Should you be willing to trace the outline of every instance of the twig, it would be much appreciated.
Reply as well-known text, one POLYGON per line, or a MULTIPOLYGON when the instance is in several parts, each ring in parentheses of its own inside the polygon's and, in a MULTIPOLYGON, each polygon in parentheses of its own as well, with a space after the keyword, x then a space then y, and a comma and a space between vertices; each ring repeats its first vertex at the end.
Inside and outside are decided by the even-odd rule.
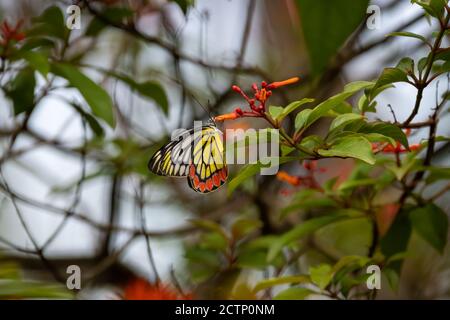
POLYGON ((0 176, 3 185, 5 189, 11 196, 10 198, 20 222, 22 226, 28 237, 32 243, 36 252, 43 264, 50 272, 52 274, 56 281, 63 283, 66 281, 60 276, 58 272, 49 261, 48 261, 31 232, 27 224, 17 203, 15 198, 12 194, 8 184, 3 174, 1 166, 0 168, 0 176))
POLYGON ((160 281, 159 273, 158 273, 156 265, 151 248, 150 241, 150 237, 145 233, 146 229, 146 221, 144 211, 144 200, 143 202, 144 194, 144 185, 142 180, 139 185, 139 189, 137 192, 138 209, 140 218, 141 229, 145 239, 146 243, 148 259, 154 275, 156 284, 157 283, 161 282, 160 281))

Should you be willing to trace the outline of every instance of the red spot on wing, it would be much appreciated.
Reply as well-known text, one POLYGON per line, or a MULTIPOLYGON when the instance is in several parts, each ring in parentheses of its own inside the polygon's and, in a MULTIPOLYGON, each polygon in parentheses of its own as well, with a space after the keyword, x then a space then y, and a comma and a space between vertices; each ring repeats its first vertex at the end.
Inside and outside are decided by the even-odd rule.
POLYGON ((199 187, 199 182, 200 184, 198 176, 195 176, 193 180, 194 184, 194 186, 197 190, 199 187))
POLYGON ((190 166, 189 172, 189 176, 192 178, 194 178, 195 174, 195 167, 192 163, 190 166))
POLYGON ((213 183, 212 178, 211 178, 207 180, 206 183, 206 187, 208 191, 212 191, 213 187, 213 183))
POLYGON ((218 173, 215 173, 212 178, 212 179, 214 186, 219 187, 220 185, 220 178, 218 173))
POLYGON ((204 182, 200 182, 202 183, 199 183, 198 189, 203 193, 204 192, 206 188, 206 184, 204 182))
POLYGON ((220 174, 220 178, 224 183, 227 179, 227 170, 228 169, 224 168, 219 172, 220 174))

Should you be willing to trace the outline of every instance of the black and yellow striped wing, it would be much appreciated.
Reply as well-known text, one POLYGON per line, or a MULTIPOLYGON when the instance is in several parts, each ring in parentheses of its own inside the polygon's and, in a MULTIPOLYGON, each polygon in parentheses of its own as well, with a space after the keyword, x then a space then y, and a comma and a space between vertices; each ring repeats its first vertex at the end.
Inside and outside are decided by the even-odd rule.
POLYGON ((164 176, 177 177, 182 177, 187 176, 189 186, 194 190, 201 193, 208 193, 215 190, 221 186, 226 182, 228 173, 225 161, 223 144, 222 139, 222 133, 214 126, 210 125, 202 127, 199 131, 192 129, 183 133, 157 151, 150 160, 148 166, 153 173, 164 176))
POLYGON ((203 129, 202 136, 196 140, 192 152, 193 156, 189 171, 188 182, 190 187, 194 190, 201 193, 208 193, 215 190, 221 186, 226 182, 228 174, 227 167, 225 162, 222 138, 222 133, 215 126, 210 126, 203 129))
POLYGON ((191 164, 193 140, 193 130, 189 130, 181 134, 158 150, 149 161, 148 166, 149 170, 158 175, 174 177, 184 177, 188 175, 189 171, 189 165, 191 164))

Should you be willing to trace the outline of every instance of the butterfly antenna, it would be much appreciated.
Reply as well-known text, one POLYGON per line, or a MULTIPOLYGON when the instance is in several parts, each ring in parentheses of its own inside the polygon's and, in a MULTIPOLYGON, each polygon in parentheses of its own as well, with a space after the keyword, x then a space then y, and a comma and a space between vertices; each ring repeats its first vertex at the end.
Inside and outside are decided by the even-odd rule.
POLYGON ((213 118, 210 109, 210 104, 208 99, 208 107, 206 107, 200 103, 200 102, 192 93, 190 94, 193 99, 207 114, 211 122, 212 121, 216 126, 216 122, 214 120, 214 116, 213 118))

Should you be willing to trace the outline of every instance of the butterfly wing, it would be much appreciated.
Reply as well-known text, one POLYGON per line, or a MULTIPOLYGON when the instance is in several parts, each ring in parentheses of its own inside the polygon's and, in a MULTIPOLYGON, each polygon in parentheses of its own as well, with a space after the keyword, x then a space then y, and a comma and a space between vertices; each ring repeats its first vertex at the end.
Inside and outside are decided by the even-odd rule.
POLYGON ((202 128, 201 135, 195 139, 192 152, 192 162, 189 167, 188 184, 193 190, 202 193, 208 193, 215 190, 221 186, 226 182, 228 174, 227 167, 224 158, 222 134, 215 126, 206 126, 202 128))
POLYGON ((156 152, 150 160, 148 164, 149 170, 158 175, 174 177, 183 177, 189 175, 189 166, 191 162, 192 149, 194 138, 192 129, 177 136, 175 140, 169 142, 156 152))

